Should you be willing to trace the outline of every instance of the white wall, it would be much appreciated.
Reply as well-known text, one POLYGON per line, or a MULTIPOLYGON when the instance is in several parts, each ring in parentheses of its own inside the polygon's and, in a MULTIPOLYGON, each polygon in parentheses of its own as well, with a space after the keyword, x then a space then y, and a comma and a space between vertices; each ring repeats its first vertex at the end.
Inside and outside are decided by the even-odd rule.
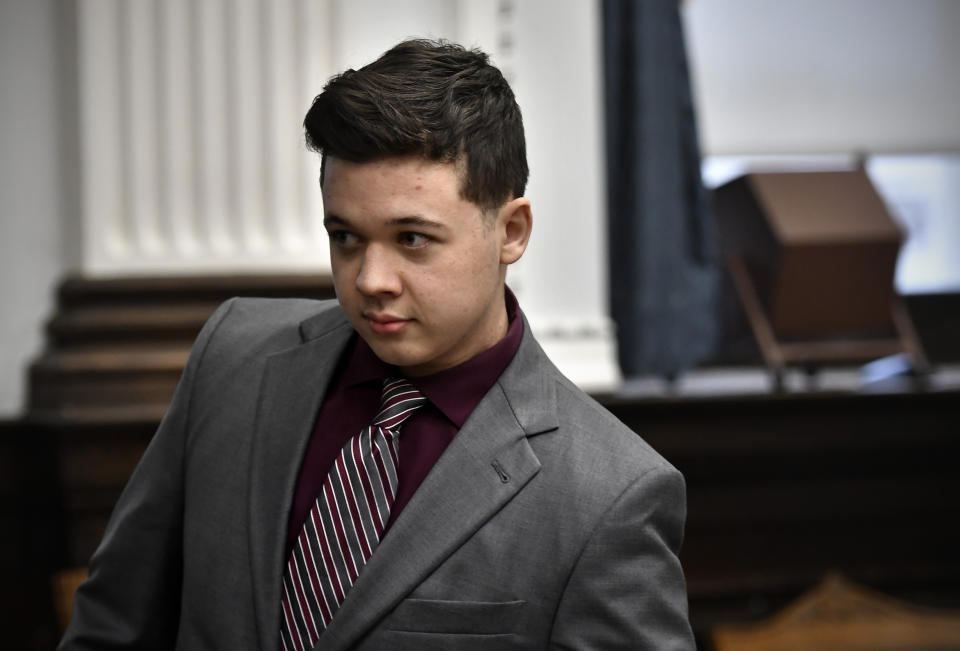
POLYGON ((64 270, 64 257, 61 253, 61 209, 64 185, 60 174, 61 138, 58 123, 58 72, 57 49, 58 17, 55 0, 0 0, 0 418, 18 414, 23 406, 27 363, 39 353, 43 342, 43 324, 52 312, 54 287, 64 270))
POLYGON ((684 5, 685 26, 705 154, 823 153, 863 150, 870 153, 960 150, 960 24, 960 3, 955 0, 688 0, 684 5))

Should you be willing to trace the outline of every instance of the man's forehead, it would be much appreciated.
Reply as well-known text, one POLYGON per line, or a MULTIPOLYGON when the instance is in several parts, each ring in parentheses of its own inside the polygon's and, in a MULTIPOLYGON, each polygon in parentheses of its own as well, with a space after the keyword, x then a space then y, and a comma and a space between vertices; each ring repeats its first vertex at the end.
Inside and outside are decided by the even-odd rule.
POLYGON ((416 226, 447 223, 455 215, 477 215, 482 218, 488 212, 464 197, 461 177, 455 164, 435 161, 413 156, 404 156, 357 162, 331 157, 322 189, 325 216, 358 225, 372 219, 383 225, 416 226))
POLYGON ((416 189, 426 194, 440 194, 467 202, 485 214, 489 211, 469 200, 465 194, 466 178, 466 164, 462 157, 454 161, 438 161, 415 155, 385 157, 358 162, 329 155, 320 181, 322 194, 326 202, 343 190, 349 190, 351 186, 358 185, 354 190, 366 194, 373 194, 388 187, 396 188, 400 182, 410 185, 416 184, 416 189))

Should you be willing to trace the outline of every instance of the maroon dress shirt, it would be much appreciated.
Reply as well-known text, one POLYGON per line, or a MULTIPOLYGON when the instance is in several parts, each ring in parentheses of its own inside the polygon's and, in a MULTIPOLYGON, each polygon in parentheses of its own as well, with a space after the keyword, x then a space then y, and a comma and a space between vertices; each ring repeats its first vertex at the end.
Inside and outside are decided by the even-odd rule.
MULTIPOLYGON (((513 358, 520 344, 523 326, 514 294, 507 288, 505 298, 509 324, 507 334, 495 345, 463 363, 431 375, 410 379, 429 401, 404 423, 400 432, 398 482, 398 491, 386 529, 393 523, 442 453, 475 408, 513 358)), ((370 424, 378 410, 383 378, 399 376, 397 369, 381 361, 362 338, 355 336, 343 353, 322 405, 301 467, 288 522, 287 557, 293 545, 333 463, 348 440, 370 424)))

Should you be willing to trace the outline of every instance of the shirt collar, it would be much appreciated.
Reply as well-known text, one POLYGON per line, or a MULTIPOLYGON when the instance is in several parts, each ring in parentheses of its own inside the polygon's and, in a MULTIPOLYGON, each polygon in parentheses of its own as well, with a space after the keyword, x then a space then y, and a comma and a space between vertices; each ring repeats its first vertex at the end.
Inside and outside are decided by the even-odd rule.
MULTIPOLYGON (((424 395, 452 422, 460 429, 476 406, 510 363, 519 347, 523 332, 523 319, 519 317, 519 306, 516 298, 509 288, 505 288, 505 303, 508 319, 508 329, 506 335, 497 343, 461 364, 430 375, 414 378, 413 382, 424 395)), ((342 379, 346 386, 354 385, 397 375, 396 368, 381 361, 361 337, 356 337, 355 344, 349 354, 342 379)))

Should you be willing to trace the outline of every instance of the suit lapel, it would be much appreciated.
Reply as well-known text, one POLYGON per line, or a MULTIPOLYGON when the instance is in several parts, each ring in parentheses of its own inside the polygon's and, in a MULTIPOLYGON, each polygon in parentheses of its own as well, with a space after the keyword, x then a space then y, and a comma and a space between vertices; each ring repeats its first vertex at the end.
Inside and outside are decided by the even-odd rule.
POLYGON ((301 462, 313 428, 316 415, 339 357, 353 331, 339 309, 330 309, 304 322, 300 327, 303 343, 268 357, 262 378, 251 447, 249 493, 248 498, 250 523, 249 540, 254 598, 261 649, 273 649, 279 644, 281 588, 288 515, 301 462))
POLYGON ((541 467, 527 440, 528 436, 557 428, 554 379, 546 371, 549 362, 529 333, 529 327, 526 323, 524 339, 512 363, 480 403, 432 469, 372 556, 316 648, 324 650, 345 649, 352 645, 521 490, 541 467))

